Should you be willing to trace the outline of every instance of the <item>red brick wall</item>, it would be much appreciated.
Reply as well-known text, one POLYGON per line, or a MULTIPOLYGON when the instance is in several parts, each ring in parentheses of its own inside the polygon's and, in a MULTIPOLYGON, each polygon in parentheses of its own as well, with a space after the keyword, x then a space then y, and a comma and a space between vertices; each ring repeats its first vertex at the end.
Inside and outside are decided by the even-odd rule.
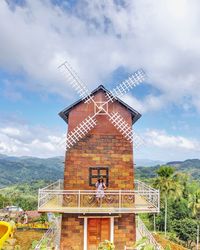
POLYGON ((81 250, 83 249, 84 225, 84 219, 82 218, 78 218, 78 216, 77 215, 63 214, 62 219, 61 239, 61 250, 81 250))
MULTIPOLYGON (((133 171, 133 161, 132 146, 112 124, 105 115, 97 115, 97 126, 90 131, 88 135, 83 138, 75 145, 67 151, 66 155, 64 179, 64 189, 92 189, 89 185, 89 167, 94 166, 104 166, 109 167, 109 189, 132 189, 134 180, 133 171)), ((68 128, 69 131, 73 130, 83 119, 94 112, 94 103, 86 104, 82 103, 74 108, 69 114, 68 123, 69 123, 68 128)), ((127 109, 117 102, 109 104, 109 112, 115 111, 120 113, 131 126, 132 121, 130 112, 127 111, 127 109)), ((101 92, 95 96, 96 101, 102 101, 105 97, 105 93, 101 92)))
POLYGON ((136 214, 122 214, 121 217, 117 218, 114 219, 114 239, 115 249, 117 250, 123 250, 125 245, 129 247, 133 245, 135 241, 136 237, 135 215, 136 214))
MULTIPOLYGON (((88 135, 83 138, 73 147, 67 151, 65 161, 64 184, 64 189, 93 189, 93 187, 89 186, 89 167, 96 166, 109 167, 109 185, 108 189, 134 189, 133 150, 132 146, 110 122, 107 116, 99 115, 96 118, 98 123, 96 127, 91 130, 88 135)), ((83 219, 78 219, 78 215, 63 215, 62 226, 62 241, 63 250, 70 250, 83 249, 83 219), (76 242, 76 246, 72 245, 76 242)), ((125 244, 129 245, 135 238, 135 216, 132 214, 126 214, 115 220, 115 237, 116 250, 122 250, 125 244)), ((72 109, 69 114, 68 121, 68 132, 72 131, 81 121, 89 115, 94 114, 94 103, 86 104, 82 103, 72 109)), ((131 114, 127 109, 118 102, 109 103, 109 112, 115 111, 120 113, 129 124, 131 127, 132 123, 131 114)), ((96 101, 106 101, 105 94, 101 91, 94 96, 96 101)))

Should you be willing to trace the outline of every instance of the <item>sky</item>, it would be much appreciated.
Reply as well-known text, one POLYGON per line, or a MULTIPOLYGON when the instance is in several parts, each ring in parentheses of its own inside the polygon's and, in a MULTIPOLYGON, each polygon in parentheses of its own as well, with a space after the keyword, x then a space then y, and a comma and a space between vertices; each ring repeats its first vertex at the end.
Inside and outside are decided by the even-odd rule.
POLYGON ((66 59, 91 91, 102 83, 107 89, 111 90, 138 69, 141 68, 146 72, 147 78, 143 83, 133 89, 124 96, 123 100, 143 115, 137 122, 133 128, 136 133, 143 138, 144 144, 134 152, 136 159, 146 159, 163 161, 182 160, 190 158, 200 158, 200 31, 199 27, 200 19, 200 0, 170 0, 166 1, 148 0, 91 0, 2 0, 0 4, 0 153, 9 155, 22 156, 52 157, 59 155, 64 155, 65 145, 60 142, 65 138, 66 124, 58 115, 61 110, 80 98, 67 81, 63 79, 58 68, 66 59))

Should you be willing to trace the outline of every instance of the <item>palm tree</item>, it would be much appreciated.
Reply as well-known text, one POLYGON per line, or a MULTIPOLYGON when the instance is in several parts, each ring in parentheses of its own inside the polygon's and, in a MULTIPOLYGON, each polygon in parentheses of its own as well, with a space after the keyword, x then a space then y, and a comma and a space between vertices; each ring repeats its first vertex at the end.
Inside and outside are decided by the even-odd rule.
POLYGON ((175 169, 169 166, 162 166, 156 171, 158 175, 158 176, 154 181, 154 186, 160 190, 161 197, 164 199, 165 214, 164 227, 165 235, 166 237, 167 227, 167 222, 168 204, 168 198, 171 196, 176 199, 176 198, 180 196, 182 191, 181 186, 178 180, 177 176, 174 175, 175 169))
POLYGON ((200 189, 195 190, 194 192, 190 193, 189 198, 188 206, 191 210, 192 212, 192 216, 195 217, 198 213, 200 209, 200 189))

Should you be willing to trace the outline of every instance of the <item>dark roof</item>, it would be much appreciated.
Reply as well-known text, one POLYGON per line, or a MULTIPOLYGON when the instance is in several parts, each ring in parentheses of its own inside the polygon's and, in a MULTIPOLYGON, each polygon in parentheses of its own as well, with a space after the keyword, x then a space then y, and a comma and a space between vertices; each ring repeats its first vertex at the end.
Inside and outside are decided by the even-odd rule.
MULTIPOLYGON (((68 122, 68 115, 71 110, 77 105, 83 101, 84 100, 80 99, 79 100, 75 102, 71 105, 66 108, 59 113, 59 115, 67 124, 68 122)), ((141 114, 135 110, 118 98, 114 98, 125 107, 126 107, 131 114, 132 115, 132 119, 133 125, 141 116, 141 114)), ((111 96, 111 94, 103 85, 99 85, 96 89, 91 92, 91 96, 92 95, 99 91, 99 90, 103 90, 104 92, 108 92, 111 96)))

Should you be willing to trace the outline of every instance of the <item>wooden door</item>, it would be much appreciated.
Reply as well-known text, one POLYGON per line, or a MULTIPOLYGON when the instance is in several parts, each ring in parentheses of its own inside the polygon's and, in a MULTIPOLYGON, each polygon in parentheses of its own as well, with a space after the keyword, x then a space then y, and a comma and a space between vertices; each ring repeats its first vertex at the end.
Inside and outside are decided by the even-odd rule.
POLYGON ((99 243, 105 240, 110 240, 110 218, 88 218, 88 250, 97 250, 99 243))

